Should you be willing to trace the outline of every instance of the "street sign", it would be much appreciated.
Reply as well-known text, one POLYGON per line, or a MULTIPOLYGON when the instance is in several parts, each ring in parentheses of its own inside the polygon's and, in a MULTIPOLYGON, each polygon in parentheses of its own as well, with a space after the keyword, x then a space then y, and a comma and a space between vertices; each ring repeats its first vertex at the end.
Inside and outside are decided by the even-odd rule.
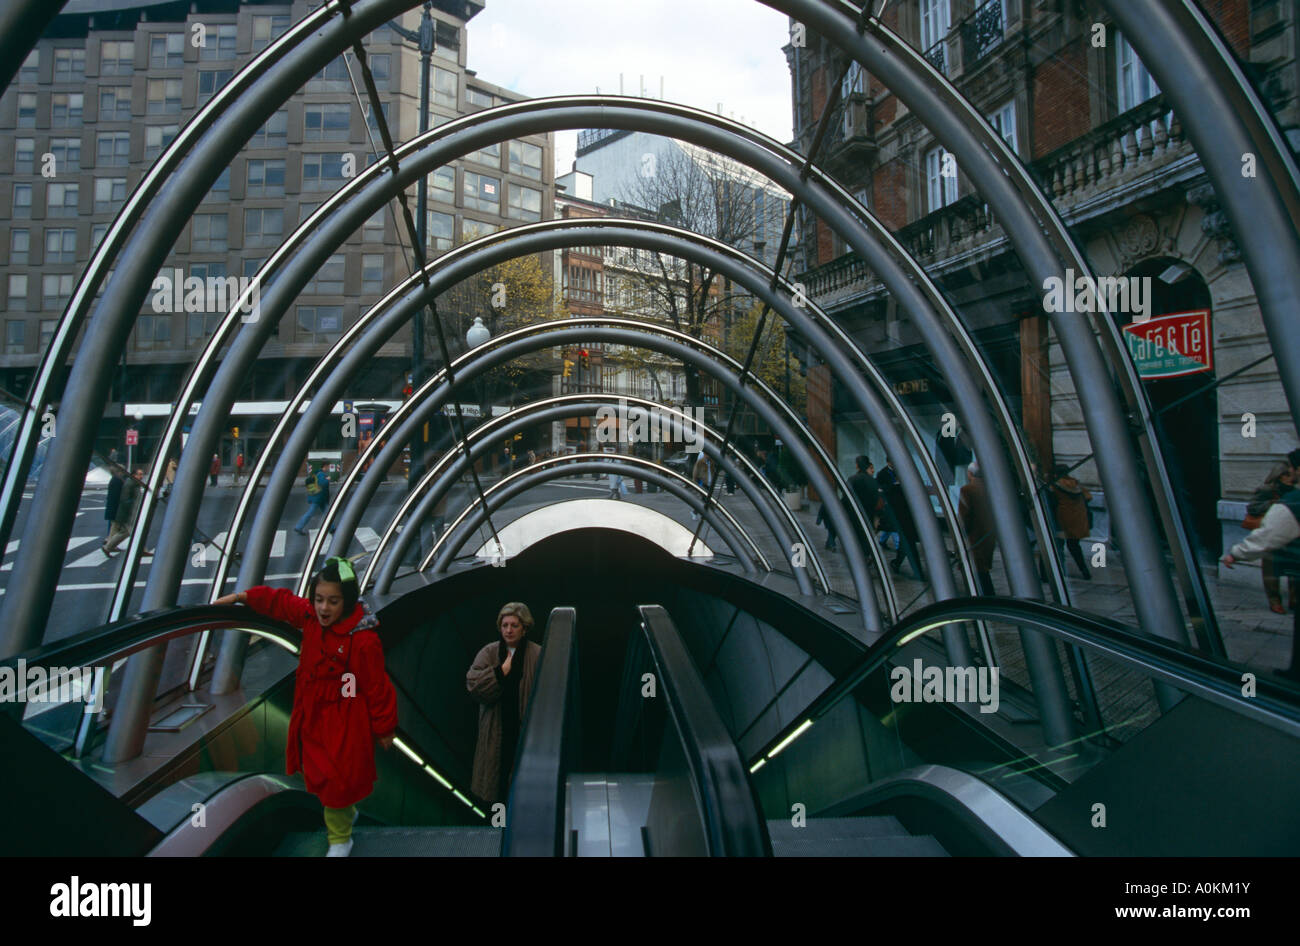
POLYGON ((1209 310, 1196 310, 1153 318, 1141 323, 1133 323, 1123 326, 1124 336, 1140 378, 1146 380, 1178 377, 1213 370, 1212 340, 1209 310))
POLYGON ((131 446, 139 445, 139 431, 135 428, 128 428, 126 432, 126 437, 125 441, 126 445, 131 446))

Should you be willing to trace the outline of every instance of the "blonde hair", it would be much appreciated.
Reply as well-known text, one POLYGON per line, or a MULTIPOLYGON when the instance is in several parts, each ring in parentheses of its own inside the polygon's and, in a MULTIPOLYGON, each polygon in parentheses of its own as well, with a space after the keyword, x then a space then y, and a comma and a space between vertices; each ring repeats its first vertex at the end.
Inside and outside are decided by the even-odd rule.
POLYGON ((499 632, 504 616, 515 616, 520 620, 526 632, 533 627, 534 622, 528 607, 520 602, 511 602, 504 605, 499 612, 496 620, 496 624, 499 632))

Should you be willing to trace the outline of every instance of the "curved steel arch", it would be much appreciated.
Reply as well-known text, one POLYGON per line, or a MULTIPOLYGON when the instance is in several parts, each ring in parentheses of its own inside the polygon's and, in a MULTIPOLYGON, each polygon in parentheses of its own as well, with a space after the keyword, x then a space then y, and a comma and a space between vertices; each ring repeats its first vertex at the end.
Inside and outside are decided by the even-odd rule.
MULTIPOLYGON (((859 543, 847 541, 857 528, 865 537, 874 535, 849 488, 814 436, 795 418, 793 425, 787 421, 789 406, 776 398, 776 406, 758 395, 768 389, 755 377, 747 387, 738 382, 739 364, 705 343, 671 329, 624 320, 581 317, 527 326, 489 340, 460 358, 452 367, 457 381, 447 381, 447 368, 425 381, 389 419, 384 440, 372 440, 361 452, 333 497, 307 560, 314 563, 329 527, 342 506, 338 532, 331 543, 331 554, 344 554, 364 508, 380 485, 381 471, 391 467, 412 435, 445 404, 457 383, 466 382, 491 368, 526 353, 565 344, 601 340, 664 352, 702 368, 744 400, 787 444, 815 488, 826 500, 826 508, 838 533, 846 538, 845 548, 865 629, 873 635, 882 627, 875 594, 859 543), (813 456, 815 451, 845 497, 844 504, 833 500, 836 490, 813 456), (847 519, 846 510, 853 512, 853 520, 847 519), (728 370, 714 370, 719 365, 727 366, 728 370)), ((896 614, 892 584, 876 543, 868 541, 892 614, 896 614)))
MULTIPOLYGON (((427 471, 390 520, 361 579, 363 589, 373 580, 378 593, 386 593, 415 534, 411 528, 396 533, 397 524, 404 518, 416 524, 423 523, 441 497, 463 472, 465 457, 448 452, 427 471), (396 540, 391 554, 380 564, 381 556, 396 535, 396 540)), ((783 547, 792 548, 794 537, 806 547, 813 570, 824 592, 830 592, 829 581, 809 537, 769 482, 734 443, 729 444, 731 455, 724 455, 715 441, 723 441, 720 433, 704 424, 696 424, 703 449, 729 472, 783 547), (783 514, 788 529, 783 529, 773 510, 783 514)), ((683 428, 685 415, 643 399, 612 395, 559 395, 518 407, 471 430, 471 459, 489 450, 492 444, 526 427, 616 404, 619 399, 640 409, 657 409, 675 432, 683 428)), ((812 594, 812 588, 803 569, 794 569, 802 594, 812 594)))
MULTIPOLYGON (((717 500, 708 500, 704 490, 675 471, 666 470, 652 461, 623 455, 577 454, 544 460, 508 475, 485 489, 484 498, 489 501, 488 511, 494 511, 519 494, 563 475, 610 471, 647 479, 661 486, 699 512, 719 534, 748 574, 757 574, 754 565, 742 552, 746 544, 750 552, 770 573, 771 565, 748 533, 717 500)), ((442 574, 459 548, 470 539, 478 521, 486 517, 478 497, 474 497, 470 505, 461 511, 434 543, 418 570, 424 572, 439 550, 444 549, 434 572, 442 574), (455 546, 450 543, 451 537, 464 524, 464 528, 455 546)))

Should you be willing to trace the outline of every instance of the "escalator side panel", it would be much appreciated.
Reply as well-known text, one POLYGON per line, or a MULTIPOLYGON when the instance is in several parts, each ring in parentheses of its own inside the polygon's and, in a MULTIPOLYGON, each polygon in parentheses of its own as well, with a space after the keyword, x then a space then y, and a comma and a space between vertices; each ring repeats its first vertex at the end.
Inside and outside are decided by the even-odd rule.
POLYGON ((7 775, 0 780, 0 856, 136 856, 144 854, 160 840, 163 833, 38 740, 7 713, 0 713, 0 758, 4 758, 7 775))

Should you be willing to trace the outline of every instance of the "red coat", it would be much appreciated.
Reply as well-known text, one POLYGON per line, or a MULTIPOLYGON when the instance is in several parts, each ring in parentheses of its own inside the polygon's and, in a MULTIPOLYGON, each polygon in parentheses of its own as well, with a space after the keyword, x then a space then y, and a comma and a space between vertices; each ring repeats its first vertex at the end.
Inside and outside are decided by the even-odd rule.
POLYGON ((318 796, 326 808, 345 808, 369 796, 377 777, 374 755, 374 740, 392 734, 397 726, 396 692, 385 670, 381 641, 374 629, 379 623, 360 601, 350 615, 327 629, 322 628, 308 599, 296 596, 288 590, 259 586, 246 590, 248 604, 262 614, 303 629, 303 637, 286 749, 286 773, 302 771, 307 790, 318 796), (355 675, 353 680, 345 679, 346 672, 355 675))

